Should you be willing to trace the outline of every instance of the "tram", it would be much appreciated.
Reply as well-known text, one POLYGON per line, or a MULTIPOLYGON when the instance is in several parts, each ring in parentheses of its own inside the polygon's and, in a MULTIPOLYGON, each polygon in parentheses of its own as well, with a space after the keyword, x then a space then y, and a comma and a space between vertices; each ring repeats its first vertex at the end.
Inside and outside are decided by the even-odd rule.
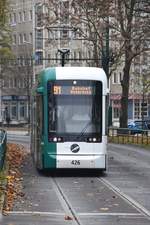
POLYGON ((39 74, 37 86, 32 90, 31 119, 32 120, 31 127, 31 153, 34 159, 35 165, 38 170, 64 168, 72 168, 95 169, 106 170, 107 162, 107 96, 108 92, 107 85, 107 80, 105 72, 101 68, 85 67, 57 67, 53 68, 46 68, 39 74))

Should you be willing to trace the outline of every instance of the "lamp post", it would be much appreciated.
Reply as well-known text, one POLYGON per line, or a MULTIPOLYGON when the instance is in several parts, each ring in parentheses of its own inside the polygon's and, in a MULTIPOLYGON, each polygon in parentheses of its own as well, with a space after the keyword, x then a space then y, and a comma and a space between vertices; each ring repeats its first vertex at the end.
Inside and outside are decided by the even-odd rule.
MULTIPOLYGON (((27 99, 27 103, 28 101, 27 106, 28 106, 27 110, 28 126, 28 133, 30 130, 30 117, 31 119, 30 113, 31 105, 30 98, 31 90, 34 80, 34 68, 33 57, 28 57, 30 58, 25 58, 25 71, 26 83, 27 99)), ((31 54, 32 54, 33 48, 33 44, 31 42, 25 41, 23 43, 31 46, 32 48, 32 52, 30 47, 30 49, 28 48, 24 48, 30 51, 28 52, 31 54)), ((27 51, 24 52, 27 53, 27 51)))
POLYGON ((0 124, 2 121, 2 85, 1 72, 1 63, 0 65, 0 124))
POLYGON ((63 68, 65 64, 66 55, 67 57, 70 53, 70 49, 58 49, 58 51, 61 55, 61 64, 63 68))

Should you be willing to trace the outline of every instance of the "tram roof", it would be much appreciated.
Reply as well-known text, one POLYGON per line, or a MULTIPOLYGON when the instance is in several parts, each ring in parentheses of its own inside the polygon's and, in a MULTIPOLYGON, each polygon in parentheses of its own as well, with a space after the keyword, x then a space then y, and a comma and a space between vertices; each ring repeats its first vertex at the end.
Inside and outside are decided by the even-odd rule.
POLYGON ((56 79, 79 79, 96 80, 100 80, 104 82, 107 82, 106 74, 102 68, 92 67, 48 67, 42 71, 42 76, 43 76, 45 72, 46 74, 53 71, 54 72, 56 73, 56 79))
POLYGON ((81 80, 95 80, 102 81, 103 85, 103 87, 104 93, 107 89, 107 78, 105 73, 103 69, 102 68, 92 67, 49 67, 40 72, 39 81, 41 83, 45 82, 49 80, 68 80, 72 79, 81 80))

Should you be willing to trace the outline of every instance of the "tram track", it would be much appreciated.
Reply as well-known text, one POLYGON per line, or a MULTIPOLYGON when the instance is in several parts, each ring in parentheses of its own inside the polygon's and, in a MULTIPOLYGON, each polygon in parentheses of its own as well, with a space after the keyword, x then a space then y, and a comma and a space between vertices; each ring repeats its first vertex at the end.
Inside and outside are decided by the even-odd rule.
POLYGON ((65 216, 66 218, 64 219, 68 220, 72 220, 72 224, 75 225, 82 225, 82 223, 79 218, 78 215, 72 205, 67 197, 63 191, 61 187, 57 181, 56 178, 53 177, 52 180, 54 188, 54 190, 55 190, 58 197, 63 207, 66 214, 65 216))
POLYGON ((150 218, 150 212, 140 204, 129 196, 127 195, 118 188, 104 178, 99 177, 95 177, 95 180, 97 180, 102 183, 105 186, 111 191, 113 192, 120 198, 125 202, 131 206, 131 208, 133 208, 138 212, 96 212, 98 213, 90 212, 79 212, 75 211, 74 206, 73 208, 71 201, 70 203, 69 197, 65 192, 65 190, 61 183, 61 181, 59 185, 59 181, 57 181, 57 176, 56 178, 52 178, 55 186, 56 191, 59 196, 60 201, 64 204, 65 201, 65 208, 68 209, 64 211, 69 215, 69 216, 74 218, 75 223, 74 224, 82 225, 83 224, 81 221, 83 217, 86 218, 90 217, 94 218, 101 217, 105 217, 110 216, 122 218, 132 218, 130 219, 137 218, 147 218, 149 222, 150 218))
MULTIPOLYGON (((120 190, 107 180, 107 178, 97 177, 84 177, 84 179, 81 177, 71 177, 57 176, 53 176, 47 177, 49 179, 53 195, 54 195, 58 202, 61 207, 57 211, 53 210, 50 210, 50 206, 45 212, 42 207, 39 211, 37 207, 37 209, 33 211, 32 209, 25 211, 13 211, 8 213, 14 217, 25 218, 31 217, 43 220, 48 218, 51 220, 55 220, 60 221, 62 225, 66 222, 71 225, 95 224, 96 225, 100 223, 111 224, 115 224, 114 220, 115 221, 121 221, 116 224, 121 225, 124 221, 128 221, 130 225, 137 224, 137 220, 140 221, 138 224, 149 224, 150 219, 149 212, 143 207, 120 190), (118 203, 115 210, 109 209, 109 205, 114 203, 118 203), (94 207, 93 210, 90 204, 88 208, 87 206, 90 202, 94 207), (114 198, 111 203, 106 200, 111 200, 113 196, 114 198), (96 191, 101 190, 97 195, 96 191), (91 197, 93 193, 93 198, 91 197), (128 205, 130 205, 127 210, 128 205), (107 205, 104 204, 107 203, 107 205)), ((56 206, 54 201, 54 207, 56 206)))
POLYGON ((97 179, 105 185, 111 190, 113 191, 119 196, 131 205, 144 216, 146 216, 150 221, 150 211, 148 210, 132 198, 131 197, 127 195, 123 192, 117 187, 111 183, 106 179, 105 178, 101 178, 97 177, 97 179))

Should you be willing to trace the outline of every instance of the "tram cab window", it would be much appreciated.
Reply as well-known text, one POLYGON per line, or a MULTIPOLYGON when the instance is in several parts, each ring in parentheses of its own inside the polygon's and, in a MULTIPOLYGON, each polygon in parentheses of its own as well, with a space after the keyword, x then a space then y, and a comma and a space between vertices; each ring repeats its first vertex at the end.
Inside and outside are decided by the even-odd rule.
POLYGON ((37 116, 36 114, 37 120, 37 126, 40 133, 41 134, 43 134, 43 96, 41 95, 37 95, 36 99, 37 103, 36 105, 37 109, 37 116))
POLYGON ((66 137, 71 136, 69 137, 78 136, 84 132, 84 135, 89 136, 102 136, 102 86, 101 82, 95 81, 97 82, 91 81, 79 81, 81 82, 78 87, 78 91, 74 93, 75 88, 71 86, 70 81, 63 81, 63 84, 57 82, 57 80, 54 85, 51 83, 50 90, 53 90, 53 85, 57 88, 54 94, 49 91, 48 102, 48 116, 49 122, 48 124, 49 128, 48 128, 50 136, 62 136, 66 137), (73 94, 69 92, 72 90, 73 94))

